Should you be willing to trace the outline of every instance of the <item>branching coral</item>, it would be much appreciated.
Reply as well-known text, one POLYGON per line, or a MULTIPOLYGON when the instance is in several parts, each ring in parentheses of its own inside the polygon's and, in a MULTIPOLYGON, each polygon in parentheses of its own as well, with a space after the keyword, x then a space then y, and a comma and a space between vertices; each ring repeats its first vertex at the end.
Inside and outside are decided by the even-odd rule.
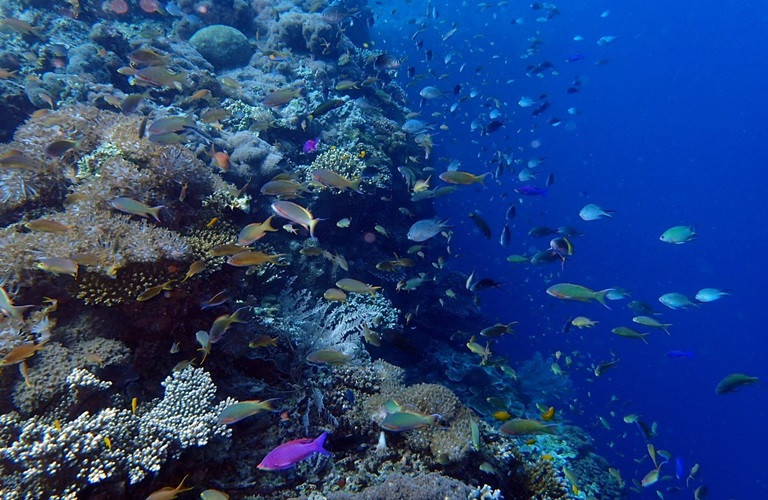
POLYGON ((393 328, 397 322, 398 311, 387 298, 380 294, 372 297, 366 294, 350 294, 343 305, 322 300, 314 300, 308 291, 297 292, 287 287, 279 298, 282 315, 278 321, 280 327, 294 344, 303 362, 303 356, 316 349, 332 348, 348 354, 354 354, 360 356, 365 352, 361 341, 363 325, 370 327, 393 328))
MULTIPOLYGON (((235 401, 229 400, 214 404, 216 387, 203 369, 191 367, 169 376, 163 383, 165 394, 163 399, 143 406, 136 414, 127 409, 107 408, 93 414, 86 412, 69 421, 53 422, 47 417, 35 417, 25 420, 14 414, 0 415, 0 421, 5 431, 0 437, 0 491, 4 498, 75 498, 78 492, 88 485, 111 479, 116 480, 126 473, 133 484, 149 473, 156 473, 168 458, 177 457, 184 448, 206 445, 211 439, 228 437, 232 431, 216 423, 220 410, 235 401)), ((110 383, 101 381, 86 370, 74 369, 68 378, 69 392, 78 400, 109 387, 110 383)))

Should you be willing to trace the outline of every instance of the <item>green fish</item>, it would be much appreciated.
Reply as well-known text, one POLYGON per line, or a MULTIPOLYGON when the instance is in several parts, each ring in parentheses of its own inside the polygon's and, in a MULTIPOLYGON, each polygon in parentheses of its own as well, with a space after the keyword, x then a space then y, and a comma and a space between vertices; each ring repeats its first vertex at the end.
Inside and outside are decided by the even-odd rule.
POLYGON ((509 262, 515 263, 519 263, 528 262, 529 259, 526 256, 517 254, 513 254, 513 255, 508 256, 506 260, 509 262))
POLYGON ((342 365, 350 361, 352 358, 339 351, 331 349, 324 349, 322 350, 315 351, 307 355, 306 360, 311 363, 316 364, 334 365, 335 366, 342 365))
POLYGON ((308 117, 311 121, 312 120, 319 117, 327 113, 344 105, 346 101, 339 99, 330 99, 322 103, 315 108, 308 117))
POLYGON ((507 365, 501 365, 500 368, 502 372, 506 375, 510 377, 514 380, 517 380, 518 377, 515 370, 507 365))
POLYGON ((511 419, 504 423, 499 429, 503 433, 512 435, 535 434, 540 434, 544 433, 549 434, 556 434, 555 424, 545 424, 539 421, 528 419, 511 419))
POLYGON ((149 215, 152 215, 160 223, 159 212, 165 206, 159 205, 161 206, 152 207, 127 197, 119 197, 110 201, 109 204, 114 208, 122 212, 135 215, 138 215, 145 218, 149 215))
POLYGON ((479 344, 475 342, 475 337, 473 336, 467 344, 466 344, 470 351, 483 357, 482 364, 485 364, 491 355, 490 346, 490 341, 487 342, 485 347, 483 347, 479 344))
POLYGON ((256 400, 242 401, 232 404, 224 408, 218 417, 217 422, 220 425, 230 425, 262 411, 274 411, 272 404, 276 399, 269 400, 261 401, 256 400))
POLYGON ((548 295, 564 300, 571 300, 584 302, 588 302, 592 300, 596 300, 610 310, 606 303, 606 296, 611 289, 607 289, 595 291, 580 285, 565 283, 550 286, 546 291, 548 295))
POLYGON ((387 414, 389 414, 399 412, 403 410, 403 407, 393 399, 388 399, 384 404, 384 409, 387 414))
POLYGON ((386 416, 380 426, 386 430, 397 432, 405 431, 436 424, 438 420, 442 418, 439 414, 425 415, 420 413, 405 411, 397 411, 386 416))
POLYGON ((758 378, 739 373, 733 373, 722 379, 715 389, 715 394, 724 394, 735 390, 743 386, 759 382, 758 378))
POLYGON ((480 432, 479 427, 477 423, 474 418, 470 417, 469 422, 470 420, 471 437, 472 443, 475 449, 478 450, 480 449, 480 432))
POLYGON ((659 328, 664 330, 667 334, 671 334, 670 333, 667 328, 673 325, 669 323, 662 323, 654 318, 647 316, 633 316, 633 322, 646 326, 654 328, 659 328))
POLYGON ((650 333, 640 333, 633 330, 627 327, 618 327, 611 329, 614 334, 628 338, 635 338, 641 340, 647 344, 645 337, 650 333))
POLYGON ((664 242, 674 244, 682 244, 692 240, 699 235, 695 232, 693 226, 675 226, 668 229, 661 235, 659 239, 664 242))
POLYGON ((656 483, 659 479, 659 469, 653 469, 644 476, 640 484, 644 487, 648 487, 656 483))

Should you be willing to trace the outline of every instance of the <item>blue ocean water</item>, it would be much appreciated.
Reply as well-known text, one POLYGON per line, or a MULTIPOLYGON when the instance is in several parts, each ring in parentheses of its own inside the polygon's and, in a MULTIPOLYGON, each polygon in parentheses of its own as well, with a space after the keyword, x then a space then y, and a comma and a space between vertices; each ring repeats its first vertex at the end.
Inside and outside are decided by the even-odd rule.
POLYGON ((537 351, 554 362, 557 351, 575 361, 566 373, 575 387, 570 401, 561 401, 561 416, 591 429, 603 453, 627 480, 640 479, 653 468, 638 427, 621 421, 630 412, 657 424, 656 449, 668 450, 673 456, 660 473, 670 477, 643 491, 643 497, 656 498, 658 493, 691 498, 694 489, 706 484, 710 498, 768 498, 763 452, 768 446, 768 434, 762 428, 768 404, 760 384, 720 396, 713 390, 723 376, 738 371, 765 379, 766 267, 762 257, 766 244, 765 167, 768 156, 768 132, 764 125, 768 73, 761 62, 768 50, 765 36, 768 6, 758 2, 700 2, 693 6, 652 0, 647 2, 573 2, 566 5, 515 3, 388 4, 377 31, 391 50, 408 54, 402 67, 413 66, 418 79, 408 87, 413 103, 427 84, 447 91, 461 83, 461 95, 475 94, 448 114, 455 97, 425 101, 421 118, 427 120, 434 111, 446 115, 435 120, 449 127, 434 137, 438 174, 451 158, 461 160, 461 169, 478 174, 496 170, 498 153, 512 158, 512 169, 480 186, 465 187, 436 204, 439 216, 448 217, 455 228, 448 267, 504 282, 502 289, 480 292, 483 308, 494 320, 520 322, 516 333, 495 348, 519 363, 537 351), (541 266, 508 263, 505 256, 546 249, 549 238, 528 238, 528 229, 537 226, 573 225, 586 234, 572 239, 576 251, 561 270, 559 262, 541 266), (595 303, 562 302, 545 294, 546 287, 564 281, 595 288, 622 287, 632 291, 629 300, 609 301, 610 311, 595 303), (654 329, 647 344, 611 334, 611 327, 634 326, 627 302, 636 299, 649 302, 670 327, 671 336, 654 329), (679 292, 691 297, 704 286, 730 290, 732 296, 685 310, 670 310, 656 300, 666 292, 679 292), (658 241, 663 231, 675 225, 693 225, 700 237, 681 246, 658 241), (551 172, 556 179, 546 197, 522 197, 513 190, 522 184, 542 186, 551 172), (615 211, 614 218, 585 222, 577 214, 589 202, 615 211), (516 205, 510 248, 502 248, 498 241, 508 205, 516 205), (599 321, 597 328, 562 332, 563 323, 580 314, 599 321), (505 126, 484 136, 479 130, 498 106, 505 126), (490 241, 481 235, 467 215, 477 211, 494 229, 490 241), (535 180, 522 183, 516 175, 532 159, 542 159, 535 180), (589 366, 616 356, 620 365, 597 379, 589 366), (525 75, 527 66, 550 62, 542 77, 525 75), (673 359, 664 355, 671 350, 693 351, 693 359, 673 359), (676 458, 685 464, 683 480, 674 479, 676 458), (685 476, 696 462, 700 471, 686 488, 685 476), (544 100, 551 106, 537 117, 530 114, 544 100), (537 101, 531 108, 517 106, 523 95, 537 101), (603 36, 617 37, 603 47, 595 42, 603 36), (430 26, 412 40, 412 35, 423 25, 430 26), (482 126, 471 131, 474 119, 482 126), (455 34, 442 40, 453 27, 455 34))

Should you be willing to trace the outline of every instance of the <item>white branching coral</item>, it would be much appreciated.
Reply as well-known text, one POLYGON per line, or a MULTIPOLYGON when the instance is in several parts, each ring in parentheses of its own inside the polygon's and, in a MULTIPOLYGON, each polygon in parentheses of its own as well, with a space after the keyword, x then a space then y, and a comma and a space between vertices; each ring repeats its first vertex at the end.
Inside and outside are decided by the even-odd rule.
POLYGON ((359 354, 364 351, 362 343, 363 326, 373 329, 387 329, 396 327, 399 312, 383 294, 349 294, 345 303, 341 304, 329 302, 323 299, 314 301, 308 291, 296 292, 287 288, 279 297, 282 315, 279 321, 281 329, 291 338, 300 352, 310 352, 317 349, 333 348, 348 354, 359 354))
MULTIPOLYGON (((163 399, 152 403, 148 411, 133 413, 129 409, 107 408, 95 414, 84 412, 72 421, 51 422, 49 418, 36 416, 25 420, 15 413, 0 416, 0 494, 1 498, 48 498, 55 499, 74 498, 86 485, 127 474, 131 483, 137 483, 149 473, 156 473, 167 459, 177 457, 183 449, 193 446, 204 446, 213 439, 229 437, 232 431, 216 422, 221 409, 235 402, 229 399, 215 404, 215 387, 208 373, 201 368, 188 367, 167 377, 163 384, 166 390, 163 399)), ((102 381, 86 370, 76 368, 68 379, 74 393, 87 394, 108 388, 111 383, 102 381)))

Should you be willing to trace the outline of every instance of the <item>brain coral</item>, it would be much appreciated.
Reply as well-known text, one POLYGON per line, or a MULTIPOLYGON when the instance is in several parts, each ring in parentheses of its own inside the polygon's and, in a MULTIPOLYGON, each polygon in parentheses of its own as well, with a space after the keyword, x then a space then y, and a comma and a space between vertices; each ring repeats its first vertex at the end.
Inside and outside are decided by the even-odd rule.
POLYGON ((235 28, 224 25, 211 25, 198 30, 189 40, 190 44, 209 62, 217 69, 243 66, 248 63, 252 53, 250 45, 245 35, 235 28))

